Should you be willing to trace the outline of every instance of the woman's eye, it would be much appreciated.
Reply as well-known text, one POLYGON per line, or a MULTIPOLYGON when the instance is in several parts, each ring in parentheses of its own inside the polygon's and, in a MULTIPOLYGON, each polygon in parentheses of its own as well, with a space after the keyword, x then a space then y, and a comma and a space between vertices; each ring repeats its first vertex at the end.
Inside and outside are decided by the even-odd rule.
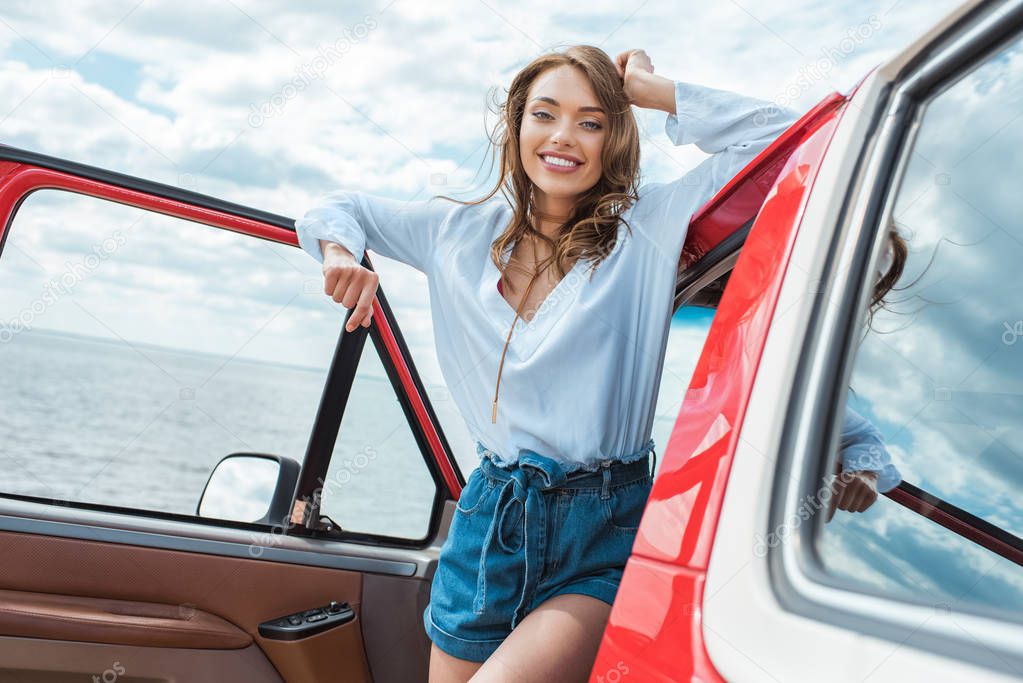
MULTIPOLYGON (((532 112, 533 116, 541 120, 552 120, 554 117, 547 112, 540 110, 532 112), (542 117, 548 117, 545 119, 542 117)), ((602 125, 595 121, 584 121, 583 124, 585 126, 590 130, 594 131, 602 129, 602 125)))

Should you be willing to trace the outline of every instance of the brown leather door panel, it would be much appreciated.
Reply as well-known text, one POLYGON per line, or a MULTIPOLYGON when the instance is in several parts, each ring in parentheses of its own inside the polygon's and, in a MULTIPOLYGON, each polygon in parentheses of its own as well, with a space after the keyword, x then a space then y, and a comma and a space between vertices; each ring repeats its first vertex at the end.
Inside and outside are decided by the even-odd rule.
MULTIPOLYGON (((0 636, 32 636, 32 639, 0 638, 0 677, 18 656, 14 649, 19 642, 50 643, 78 641, 82 644, 111 643, 120 654, 150 652, 164 655, 180 647, 181 653, 229 648, 244 653, 247 640, 255 644, 285 681, 371 681, 361 631, 362 576, 358 572, 77 539, 0 531, 0 636), (319 606, 331 600, 348 602, 356 612, 355 620, 315 636, 293 642, 269 641, 258 634, 258 623, 319 606), (57 625, 66 616, 72 621, 57 625)), ((153 677, 158 667, 140 664, 135 669, 153 677)), ((57 650, 73 658, 72 648, 57 650)))
POLYGON ((172 605, 5 590, 0 589, 0 635, 87 642, 160 647, 211 649, 236 649, 248 646, 253 640, 247 633, 225 620, 200 610, 172 605))
POLYGON ((157 648, 0 636, 0 683, 87 683, 93 681, 109 683, 282 683, 282 678, 255 644, 233 650, 157 648))

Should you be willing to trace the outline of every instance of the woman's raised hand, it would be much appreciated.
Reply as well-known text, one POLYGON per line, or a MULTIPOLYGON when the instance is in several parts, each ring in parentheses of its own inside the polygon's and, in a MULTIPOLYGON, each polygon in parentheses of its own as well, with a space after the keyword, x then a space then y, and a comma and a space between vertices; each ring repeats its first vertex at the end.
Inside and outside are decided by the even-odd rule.
POLYGON ((372 306, 380 278, 377 273, 364 267, 356 261, 353 255, 342 245, 327 241, 320 240, 323 256, 324 292, 336 302, 340 303, 347 309, 355 308, 348 320, 345 329, 350 332, 360 325, 367 327, 371 324, 372 306))
POLYGON ((632 49, 620 53, 615 60, 616 69, 623 80, 623 90, 630 104, 642 108, 661 110, 671 114, 676 113, 675 90, 675 82, 671 79, 654 74, 654 67, 650 58, 643 49, 632 49))
POLYGON ((636 81, 635 74, 640 72, 653 74, 654 69, 651 59, 643 49, 631 49, 620 53, 617 57, 615 63, 619 75, 623 80, 623 84, 626 95, 629 99, 631 104, 636 104, 636 81))

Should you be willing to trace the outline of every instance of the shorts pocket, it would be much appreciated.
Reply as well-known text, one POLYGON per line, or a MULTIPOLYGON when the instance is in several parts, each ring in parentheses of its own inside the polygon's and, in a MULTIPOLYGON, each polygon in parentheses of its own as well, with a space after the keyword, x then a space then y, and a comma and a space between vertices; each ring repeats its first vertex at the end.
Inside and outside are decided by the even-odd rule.
POLYGON ((462 491, 460 496, 456 503, 456 510, 464 515, 470 515, 478 510, 490 491, 494 488, 494 484, 485 476, 481 470, 477 467, 473 472, 462 491))
POLYGON ((610 497, 603 501, 602 507, 608 527, 614 533, 625 535, 636 535, 652 485, 652 480, 649 476, 639 481, 610 489, 610 497))

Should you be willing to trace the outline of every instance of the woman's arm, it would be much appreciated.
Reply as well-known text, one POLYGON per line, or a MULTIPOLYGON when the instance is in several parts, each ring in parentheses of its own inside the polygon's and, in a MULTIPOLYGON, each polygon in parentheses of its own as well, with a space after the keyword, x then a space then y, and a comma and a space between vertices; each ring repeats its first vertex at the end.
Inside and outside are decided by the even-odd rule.
POLYGON ((830 522, 837 508, 854 512, 864 512, 875 503, 879 492, 886 492, 896 487, 901 482, 901 475, 893 464, 879 432, 874 425, 846 405, 841 437, 839 458, 836 462, 836 475, 831 484, 831 496, 825 521, 830 522))
POLYGON ((352 309, 345 328, 349 333, 359 326, 368 327, 371 323, 373 304, 379 282, 378 275, 361 265, 365 250, 369 248, 382 255, 405 263, 428 275, 433 263, 441 232, 453 210, 457 206, 435 197, 425 201, 398 201, 358 191, 337 190, 322 196, 316 205, 294 222, 300 247, 323 264, 324 292, 347 309, 352 309))
POLYGON ((877 490, 882 493, 889 491, 897 486, 902 480, 901 474, 895 466, 878 430, 872 423, 847 405, 845 411, 841 435, 839 460, 842 464, 843 471, 865 471, 878 473, 877 490))
POLYGON ((420 201, 402 201, 353 190, 336 190, 323 195, 295 224, 300 246, 316 260, 323 262, 324 256, 320 241, 336 243, 348 250, 357 263, 361 262, 366 249, 407 264, 427 274, 437 246, 438 236, 448 216, 457 205, 439 198, 420 201))
POLYGON ((692 214, 801 116, 797 111, 769 102, 723 90, 666 78, 643 68, 649 63, 644 54, 628 58, 625 70, 625 90, 634 105, 667 112, 665 131, 674 146, 692 143, 712 156, 672 182, 641 184, 639 194, 650 236, 667 255, 677 262, 692 214), (638 59, 638 65, 630 71, 629 66, 638 59))

